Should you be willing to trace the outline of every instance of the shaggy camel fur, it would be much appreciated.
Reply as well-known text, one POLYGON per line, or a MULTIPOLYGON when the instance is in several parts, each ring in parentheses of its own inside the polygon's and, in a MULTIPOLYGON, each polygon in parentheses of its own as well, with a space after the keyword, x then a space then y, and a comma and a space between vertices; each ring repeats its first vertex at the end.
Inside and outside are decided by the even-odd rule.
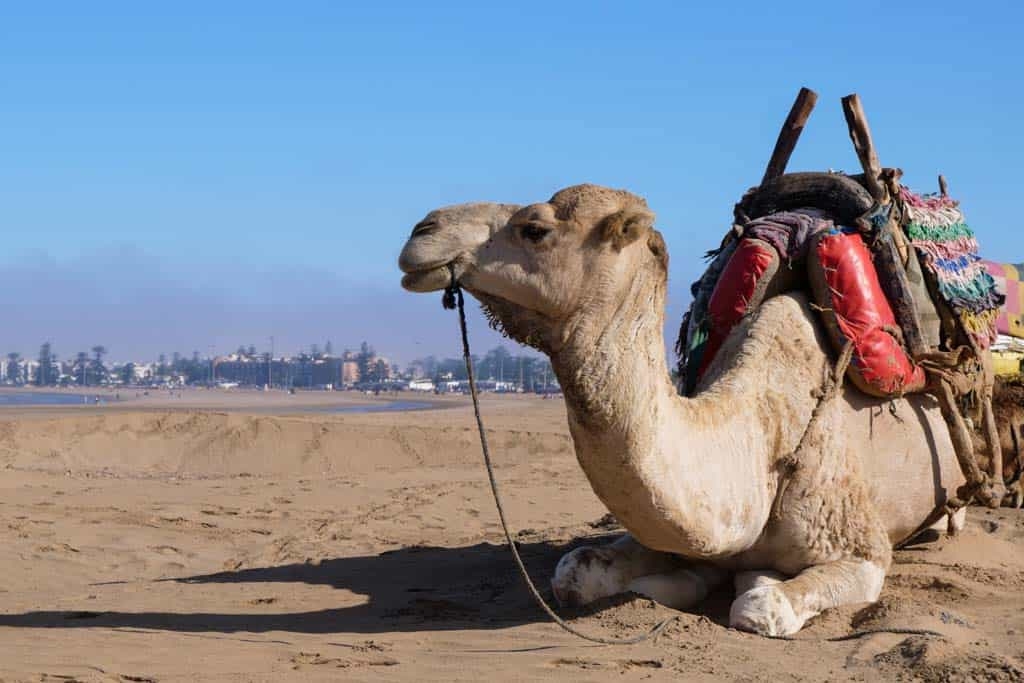
POLYGON ((847 389, 831 402, 818 400, 833 368, 827 342, 804 297, 790 294, 774 298, 732 332, 692 399, 678 396, 668 373, 662 327, 667 283, 667 252, 645 200, 626 192, 586 185, 561 190, 550 201, 521 208, 504 223, 481 215, 503 216, 507 207, 476 205, 473 229, 432 215, 415 229, 399 258, 406 289, 431 292, 447 284, 449 262, 463 285, 509 335, 548 354, 563 389, 575 451, 594 491, 630 533, 608 546, 579 548, 560 559, 551 584, 560 603, 581 604, 632 589, 676 608, 690 607, 733 572, 737 594, 729 615, 732 626, 768 635, 793 634, 811 617, 832 606, 876 601, 890 563, 892 545, 910 537, 963 481, 945 425, 934 399, 920 395, 886 402, 847 389))

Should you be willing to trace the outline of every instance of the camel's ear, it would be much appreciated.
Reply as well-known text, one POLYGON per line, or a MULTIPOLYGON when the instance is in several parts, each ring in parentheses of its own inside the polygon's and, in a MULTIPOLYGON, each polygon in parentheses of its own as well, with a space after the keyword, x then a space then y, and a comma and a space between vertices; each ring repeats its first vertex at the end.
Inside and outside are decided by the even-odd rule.
POLYGON ((604 219, 601 228, 603 238, 611 243, 617 251, 627 246, 646 234, 652 229, 655 217, 653 213, 645 209, 632 207, 615 213, 604 219))
POLYGON ((667 272, 668 268, 668 254, 665 242, 660 232, 652 229, 650 232, 647 243, 650 250, 655 256, 663 269, 667 272))

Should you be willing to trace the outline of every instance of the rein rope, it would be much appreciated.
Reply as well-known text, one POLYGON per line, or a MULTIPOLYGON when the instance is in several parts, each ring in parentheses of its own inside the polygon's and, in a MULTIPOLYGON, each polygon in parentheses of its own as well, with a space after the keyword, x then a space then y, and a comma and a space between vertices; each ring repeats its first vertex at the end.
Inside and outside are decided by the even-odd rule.
POLYGON ((463 358, 466 366, 475 417, 490 486, 506 541, 523 580, 535 601, 551 620, 567 632, 580 638, 594 643, 608 645, 632 645, 657 638, 671 624, 680 618, 680 615, 671 616, 659 622, 645 633, 630 638, 611 638, 589 635, 579 630, 562 619, 547 603, 538 590, 530 577, 510 532, 495 476, 485 431, 480 412, 478 393, 469 346, 463 294, 456 278, 453 265, 448 265, 452 280, 444 293, 442 302, 444 307, 449 310, 457 308, 463 349, 463 358))
MULTIPOLYGON (((522 579, 536 603, 551 620, 565 631, 586 641, 604 645, 635 645, 649 640, 655 641, 671 624, 680 619, 681 615, 670 616, 657 623, 646 632, 627 638, 610 638, 590 635, 581 631, 564 620, 548 605, 529 575, 509 528, 495 476, 487 439, 480 411, 479 399, 470 351, 462 290, 456 278, 454 266, 451 262, 448 266, 451 281, 444 291, 441 303, 446 310, 457 309, 463 352, 477 427, 489 482, 504 535, 522 579)), ((763 636, 770 639, 788 641, 815 641, 838 642, 856 639, 870 635, 883 633, 928 636, 946 638, 942 633, 928 629, 890 628, 883 627, 855 631, 844 635, 825 638, 799 638, 792 636, 763 636)), ((818 418, 823 407, 836 396, 852 354, 852 345, 847 345, 840 357, 837 370, 832 373, 831 381, 826 387, 814 411, 812 422, 818 418)), ((806 431, 801 440, 801 446, 808 435, 806 431)))

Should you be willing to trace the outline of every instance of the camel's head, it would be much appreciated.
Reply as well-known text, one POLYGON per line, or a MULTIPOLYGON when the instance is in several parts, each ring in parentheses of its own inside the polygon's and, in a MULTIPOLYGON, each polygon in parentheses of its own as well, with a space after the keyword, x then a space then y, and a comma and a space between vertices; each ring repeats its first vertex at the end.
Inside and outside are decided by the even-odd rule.
POLYGON ((453 263, 460 283, 483 303, 493 322, 517 340, 549 352, 561 344, 571 320, 581 312, 593 320, 614 314, 642 272, 652 271, 663 285, 667 269, 667 255, 661 235, 653 229, 654 216, 642 198, 627 192, 590 185, 579 185, 559 191, 547 202, 530 205, 512 212, 509 205, 467 205, 434 211, 416 227, 400 258, 400 266, 406 273, 402 285, 415 292, 443 289, 451 279, 446 264, 453 263))

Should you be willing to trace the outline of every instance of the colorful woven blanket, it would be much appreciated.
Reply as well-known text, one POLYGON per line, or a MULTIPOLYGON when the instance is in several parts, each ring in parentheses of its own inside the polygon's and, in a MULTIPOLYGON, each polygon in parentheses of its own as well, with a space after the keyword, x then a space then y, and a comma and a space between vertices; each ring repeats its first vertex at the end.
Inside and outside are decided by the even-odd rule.
POLYGON ((1005 295, 1005 303, 998 316, 996 326, 999 333, 1019 338, 1024 338, 1024 283, 1021 278, 1024 274, 1024 264, 1003 264, 985 260, 983 262, 989 274, 993 277, 999 292, 1005 295))
POLYGON ((907 235, 919 255, 922 266, 934 275, 940 295, 960 321, 964 329, 982 349, 986 349, 995 341, 997 334, 997 321, 1004 298, 997 290, 995 281, 978 254, 978 245, 973 232, 968 226, 956 200, 936 195, 918 195, 901 186, 900 200, 904 206, 907 235))

